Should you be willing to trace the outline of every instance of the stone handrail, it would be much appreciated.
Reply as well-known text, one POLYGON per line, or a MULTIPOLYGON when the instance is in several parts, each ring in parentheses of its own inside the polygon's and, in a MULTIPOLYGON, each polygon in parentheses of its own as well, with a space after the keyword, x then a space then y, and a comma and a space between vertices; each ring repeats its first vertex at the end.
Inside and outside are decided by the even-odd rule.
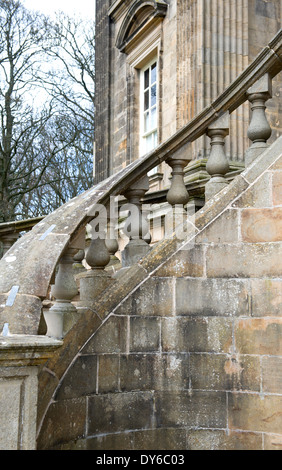
MULTIPOLYGON (((264 114, 265 102, 271 95, 271 79, 282 70, 282 29, 277 34, 238 78, 215 100, 184 127, 150 153, 133 162, 124 169, 75 198, 46 217, 22 238, 18 240, 0 261, 0 332, 3 324, 9 325, 9 331, 14 334, 38 334, 42 309, 42 302, 47 296, 50 284, 54 285, 53 292, 56 302, 50 311, 52 320, 46 333, 52 336, 61 337, 65 334, 63 324, 59 325, 62 312, 66 312, 71 318, 70 324, 75 321, 76 313, 71 301, 77 292, 71 272, 74 254, 85 249, 85 226, 92 221, 94 231, 97 208, 105 207, 109 208, 111 197, 123 195, 131 206, 136 206, 138 215, 142 198, 148 189, 147 173, 165 160, 172 169, 172 178, 171 187, 167 195, 167 200, 172 207, 183 206, 188 202, 189 197, 183 181, 183 171, 189 160, 187 148, 193 141, 205 134, 211 138, 212 149, 207 170, 212 175, 205 194, 211 197, 226 185, 224 178, 228 168, 228 163, 223 150, 225 137, 228 133, 228 115, 248 99, 252 104, 253 116, 248 135, 253 142, 248 155, 250 161, 262 152, 268 138, 268 125, 264 114), (55 270, 59 263, 59 270, 55 281, 55 270), (256 120, 264 124, 256 127, 256 120), (260 132, 255 131, 261 126, 260 132)), ((110 260, 109 249, 102 236, 92 240, 86 260, 92 270, 80 272, 80 301, 78 305, 82 310, 112 282, 112 277, 103 270, 110 260)), ((138 217, 135 221, 130 241, 125 251, 124 266, 128 266, 147 252, 149 246, 143 236, 147 229, 145 221, 138 217)), ((109 216, 107 211, 104 217, 105 227, 109 216)))
POLYGON ((36 217, 17 221, 6 222, 4 223, 0 223, 0 241, 3 245, 3 251, 2 255, 4 256, 5 254, 11 247, 19 237, 21 232, 26 232, 30 230, 38 223, 43 220, 44 216, 40 217, 36 217))

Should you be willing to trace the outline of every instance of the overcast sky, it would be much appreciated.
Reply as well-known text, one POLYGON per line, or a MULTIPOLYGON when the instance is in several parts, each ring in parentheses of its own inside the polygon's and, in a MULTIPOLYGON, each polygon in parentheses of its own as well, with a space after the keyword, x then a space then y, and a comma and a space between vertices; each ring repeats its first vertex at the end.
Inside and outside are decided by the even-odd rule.
POLYGON ((85 17, 94 17, 95 13, 95 0, 22 0, 22 2, 26 8, 36 10, 41 12, 45 14, 52 15, 56 11, 60 10, 70 15, 74 14, 78 14, 85 17))

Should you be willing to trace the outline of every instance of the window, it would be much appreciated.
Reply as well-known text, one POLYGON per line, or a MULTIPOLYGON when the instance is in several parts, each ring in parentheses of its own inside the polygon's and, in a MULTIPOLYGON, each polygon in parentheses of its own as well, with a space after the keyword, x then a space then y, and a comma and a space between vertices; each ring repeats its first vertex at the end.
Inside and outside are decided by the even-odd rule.
POLYGON ((141 89, 140 104, 140 134, 141 138, 140 145, 140 156, 144 155, 154 149, 158 144, 158 129, 157 131, 158 123, 158 67, 157 60, 155 59, 141 70, 140 91, 141 89))

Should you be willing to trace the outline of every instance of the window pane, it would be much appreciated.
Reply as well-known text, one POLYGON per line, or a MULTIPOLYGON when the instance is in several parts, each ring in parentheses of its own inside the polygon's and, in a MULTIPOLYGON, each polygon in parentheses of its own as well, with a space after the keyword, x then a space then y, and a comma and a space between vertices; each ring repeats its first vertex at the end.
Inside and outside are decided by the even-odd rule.
POLYGON ((144 111, 148 109, 149 107, 149 90, 147 90, 144 94, 144 111))
POLYGON ((149 86, 149 69, 147 69, 144 73, 144 89, 148 88, 149 86))
POLYGON ((150 135, 146 137, 146 153, 147 153, 153 149, 154 147, 154 141, 153 136, 151 133, 150 135))
POLYGON ((153 109, 152 107, 151 114, 151 129, 153 129, 157 127, 157 110, 155 106, 153 109))
POLYGON ((156 130, 153 134, 153 148, 157 147, 158 143, 157 135, 157 131, 156 130))
POLYGON ((157 65, 155 62, 151 67, 151 84, 155 83, 157 78, 156 74, 157 72, 157 65))
POLYGON ((156 93, 157 89, 156 88, 156 84, 152 86, 151 91, 151 106, 157 105, 156 104, 156 93))
POLYGON ((146 112, 144 116, 144 131, 145 133, 149 131, 150 130, 149 119, 149 112, 146 112))

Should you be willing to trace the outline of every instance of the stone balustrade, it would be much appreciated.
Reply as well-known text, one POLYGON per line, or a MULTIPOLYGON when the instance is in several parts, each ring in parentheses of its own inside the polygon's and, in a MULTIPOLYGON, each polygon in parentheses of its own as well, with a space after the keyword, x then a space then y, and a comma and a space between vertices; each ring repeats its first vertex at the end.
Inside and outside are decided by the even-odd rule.
MULTIPOLYGON (((117 237, 106 234, 110 225, 112 234, 117 221, 112 218, 110 207, 110 198, 122 195, 125 203, 124 207, 128 212, 128 218, 123 225, 129 242, 121 251, 121 273, 127 268, 138 262, 150 249, 150 229, 142 210, 142 203, 149 188, 148 173, 162 162, 166 162, 171 168, 171 185, 165 196, 171 218, 167 226, 171 235, 187 214, 186 209, 189 202, 189 196, 184 179, 184 169, 189 162, 189 145, 206 134, 211 140, 211 149, 206 168, 210 178, 205 185, 205 196, 206 202, 228 185, 229 163, 224 151, 225 138, 229 133, 230 115, 248 99, 252 111, 248 133, 251 143, 246 155, 246 165, 250 164, 266 148, 271 132, 266 116, 266 102, 272 96, 271 85, 272 79, 281 69, 282 32, 280 31, 249 67, 213 102, 172 137, 160 145, 152 152, 139 160, 135 161, 119 173, 79 196, 38 223, 30 234, 41 234, 39 241, 48 243, 55 234, 60 234, 60 243, 44 269, 44 262, 40 258, 41 267, 39 271, 44 273, 44 282, 40 289, 26 288, 27 295, 35 295, 42 299, 50 292, 49 285, 53 278, 53 286, 51 292, 54 302, 49 312, 44 308, 44 316, 47 323, 47 335, 62 338, 72 326, 78 314, 95 303, 95 299, 114 279, 107 267, 119 249, 117 237), (89 248, 84 251, 85 246, 80 242, 73 246, 72 239, 87 223, 92 225, 92 240, 89 248), (88 268, 77 275, 73 268, 74 258, 80 250, 80 260, 88 268), (74 223, 58 230, 58 219, 63 215, 74 219, 74 223), (97 204, 103 206, 107 214, 99 215, 98 226, 102 221, 103 229, 97 228, 97 220, 94 209, 97 204), (79 292, 80 298, 74 307, 72 301, 79 292), (87 255, 85 261, 81 256, 83 252, 87 255), (54 276, 56 265, 58 272, 54 281, 54 276)), ((4 245, 4 267, 11 267, 14 258, 23 266, 18 243, 13 244, 18 236, 18 231, 9 227, 0 228, 0 239, 4 245)), ((8 279, 14 269, 10 269, 6 280, 0 283, 0 287, 3 293, 7 293, 15 286, 19 286, 19 293, 23 290, 20 279, 12 281, 8 279)), ((4 311, 0 316, 2 323, 6 319, 4 311)), ((41 312, 36 313, 38 326, 41 312)))

